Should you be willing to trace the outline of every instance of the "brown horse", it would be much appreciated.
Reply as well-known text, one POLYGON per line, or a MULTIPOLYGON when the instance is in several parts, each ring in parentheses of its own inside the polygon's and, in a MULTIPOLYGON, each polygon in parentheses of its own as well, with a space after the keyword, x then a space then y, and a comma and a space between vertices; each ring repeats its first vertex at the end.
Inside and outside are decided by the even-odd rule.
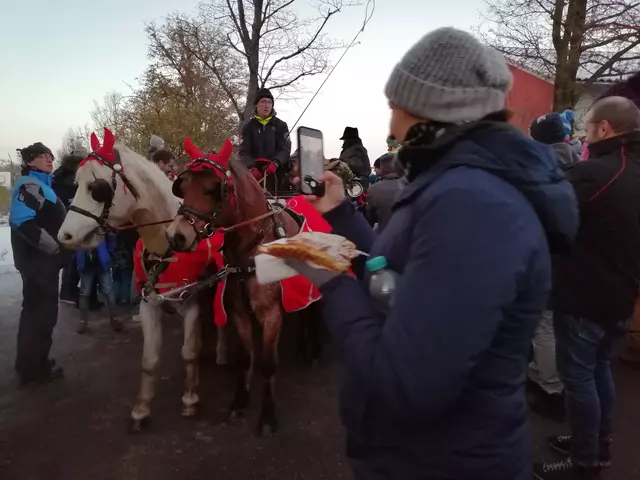
POLYGON ((294 217, 281 207, 269 204, 261 187, 241 161, 231 156, 232 148, 229 140, 218 154, 203 154, 187 138, 184 148, 193 161, 174 183, 174 194, 184 199, 174 221, 167 230, 167 237, 176 251, 188 251, 217 228, 226 228, 224 252, 226 265, 231 265, 224 297, 225 306, 236 329, 243 348, 238 349, 239 380, 229 411, 229 419, 232 420, 242 415, 249 402, 250 381, 256 359, 264 381, 261 410, 256 431, 260 436, 267 427, 274 433, 278 428, 274 397, 274 382, 278 358, 278 345, 283 319, 280 283, 261 285, 257 283, 252 259, 259 244, 294 235, 299 232, 300 226, 294 217))

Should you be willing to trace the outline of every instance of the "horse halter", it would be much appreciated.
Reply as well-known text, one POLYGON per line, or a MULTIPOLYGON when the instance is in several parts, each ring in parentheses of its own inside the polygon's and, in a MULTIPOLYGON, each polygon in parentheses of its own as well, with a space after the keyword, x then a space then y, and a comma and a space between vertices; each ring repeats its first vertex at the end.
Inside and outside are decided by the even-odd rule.
POLYGON ((74 205, 69 206, 69 211, 73 211, 96 221, 97 225, 96 230, 99 235, 104 235, 110 232, 114 232, 117 230, 108 223, 109 214, 111 209, 117 188, 117 176, 121 177, 126 194, 127 187, 137 201, 139 198, 139 193, 135 187, 124 174, 118 149, 114 149, 114 159, 113 164, 95 152, 91 152, 85 160, 93 159, 112 170, 110 182, 104 179, 96 179, 87 186, 94 201, 103 204, 103 211, 99 217, 90 212, 74 205))
MULTIPOLYGON (((200 157, 191 162, 183 174, 187 172, 201 172, 205 170, 214 170, 217 176, 222 179, 220 186, 220 199, 216 203, 214 212, 210 214, 187 206, 183 204, 179 207, 177 214, 183 216, 195 231, 197 241, 213 236, 217 230, 215 223, 216 219, 224 204, 232 199, 232 186, 229 173, 225 168, 216 162, 206 157, 200 157), (205 225, 199 230, 196 224, 196 218, 205 222, 205 225)), ((183 198, 180 175, 174 183, 173 192, 178 197, 183 198)))

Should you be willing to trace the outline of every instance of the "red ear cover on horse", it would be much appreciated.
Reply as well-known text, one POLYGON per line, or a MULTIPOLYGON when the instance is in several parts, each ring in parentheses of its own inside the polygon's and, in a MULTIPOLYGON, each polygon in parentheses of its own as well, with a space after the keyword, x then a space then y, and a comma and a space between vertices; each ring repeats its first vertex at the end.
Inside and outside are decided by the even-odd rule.
POLYGON ((101 146, 99 141, 94 131, 91 135, 90 138, 91 148, 94 152, 98 150, 100 147, 101 146))
POLYGON ((113 149, 115 142, 115 138, 113 134, 109 129, 105 127, 104 130, 103 148, 104 148, 106 152, 111 152, 113 149))
POLYGON ((189 156, 192 160, 193 160, 204 157, 205 156, 193 143, 190 137, 185 138, 184 147, 185 151, 189 156))
POLYGON ((223 146, 216 156, 220 159, 219 163, 226 168, 228 168, 228 163, 230 158, 233 151, 233 146, 231 141, 228 139, 224 142, 223 146))

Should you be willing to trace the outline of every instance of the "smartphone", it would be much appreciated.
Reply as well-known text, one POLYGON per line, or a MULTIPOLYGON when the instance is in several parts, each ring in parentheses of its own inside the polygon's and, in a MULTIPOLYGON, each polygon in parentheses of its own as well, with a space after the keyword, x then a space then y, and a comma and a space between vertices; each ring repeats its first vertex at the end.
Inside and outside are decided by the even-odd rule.
POLYGON ((324 196, 324 183, 318 180, 324 171, 323 135, 321 131, 306 127, 299 127, 297 132, 299 156, 300 184, 301 192, 305 194, 312 194, 318 196, 324 196))

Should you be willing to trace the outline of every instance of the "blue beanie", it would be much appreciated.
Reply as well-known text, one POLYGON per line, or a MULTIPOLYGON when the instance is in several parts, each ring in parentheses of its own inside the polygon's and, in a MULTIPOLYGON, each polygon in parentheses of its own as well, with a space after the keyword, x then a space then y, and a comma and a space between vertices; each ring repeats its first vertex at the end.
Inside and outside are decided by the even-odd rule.
POLYGON ((535 118, 529 127, 530 134, 533 139, 544 144, 550 145, 564 142, 566 133, 561 115, 557 113, 552 113, 535 118))

